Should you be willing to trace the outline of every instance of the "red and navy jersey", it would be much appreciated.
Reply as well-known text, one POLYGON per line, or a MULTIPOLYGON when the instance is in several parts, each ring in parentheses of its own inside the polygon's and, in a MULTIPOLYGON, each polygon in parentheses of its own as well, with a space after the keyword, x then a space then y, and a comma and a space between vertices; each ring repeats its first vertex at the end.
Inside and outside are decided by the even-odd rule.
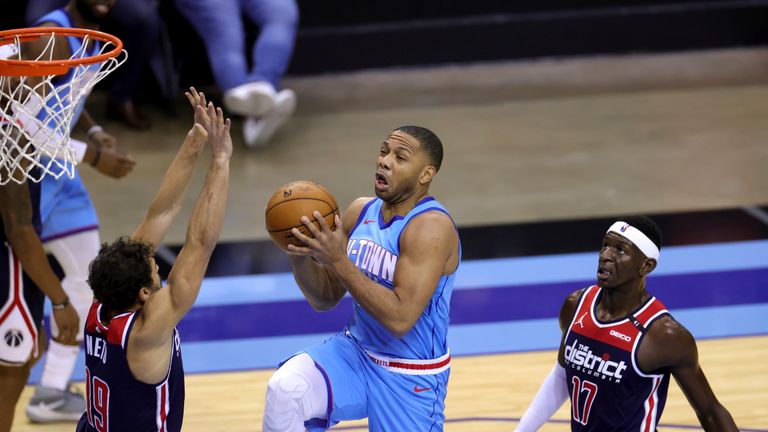
POLYGON ((573 319, 566 334, 564 355, 567 381, 571 402, 571 431, 581 431, 654 432, 662 413, 666 399, 670 374, 646 372, 640 369, 637 360, 638 348, 649 326, 660 317, 669 314, 665 306, 653 296, 630 316, 612 322, 602 322, 597 319, 596 309, 602 290, 597 286, 592 286, 583 293, 573 319))
POLYGON ((86 374, 87 425, 86 430, 90 432, 171 432, 180 431, 182 426, 185 391, 184 386, 184 376, 178 332, 175 328, 173 334, 174 342, 170 354, 171 358, 168 372, 164 380, 156 384, 146 384, 135 379, 129 368, 127 358, 127 346, 132 328, 141 311, 129 312, 115 316, 106 324, 99 319, 101 312, 101 304, 95 300, 88 314, 85 330, 86 374))

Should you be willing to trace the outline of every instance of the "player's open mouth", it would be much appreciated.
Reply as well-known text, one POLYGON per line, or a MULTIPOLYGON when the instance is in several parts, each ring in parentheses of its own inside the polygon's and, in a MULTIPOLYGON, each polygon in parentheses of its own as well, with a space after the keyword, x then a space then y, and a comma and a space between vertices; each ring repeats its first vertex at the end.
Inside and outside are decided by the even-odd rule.
POLYGON ((599 268, 598 266, 597 276, 598 280, 602 280, 606 279, 611 276, 611 273, 604 267, 600 266, 599 268))
POLYGON ((377 172, 375 175, 375 184, 377 189, 380 188, 385 188, 389 185, 389 181, 386 176, 382 174, 377 172))

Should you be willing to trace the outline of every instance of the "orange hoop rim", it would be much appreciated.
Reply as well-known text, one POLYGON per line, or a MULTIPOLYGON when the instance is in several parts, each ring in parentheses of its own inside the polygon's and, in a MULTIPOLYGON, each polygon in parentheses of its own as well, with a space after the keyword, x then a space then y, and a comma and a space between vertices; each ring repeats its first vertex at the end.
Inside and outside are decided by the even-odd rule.
POLYGON ((115 36, 101 31, 79 28, 55 27, 36 27, 34 28, 25 28, 0 31, 0 46, 8 45, 15 42, 17 37, 22 41, 32 41, 44 36, 55 35, 84 37, 88 36, 96 40, 112 43, 114 47, 110 51, 93 56, 71 59, 49 60, 34 60, 0 59, 0 76, 36 76, 59 75, 65 74, 69 69, 76 66, 100 63, 108 59, 117 57, 123 50, 123 42, 115 36))

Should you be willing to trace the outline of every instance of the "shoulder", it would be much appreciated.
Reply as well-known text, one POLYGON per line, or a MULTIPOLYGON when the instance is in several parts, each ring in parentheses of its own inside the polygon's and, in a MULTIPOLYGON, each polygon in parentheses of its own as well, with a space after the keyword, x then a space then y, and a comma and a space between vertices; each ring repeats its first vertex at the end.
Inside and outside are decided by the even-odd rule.
POLYGON ((695 340, 689 330, 669 315, 665 315, 653 322, 647 330, 645 338, 650 341, 662 344, 681 345, 695 344, 695 340))
POLYGON ((359 197, 352 201, 352 202, 342 214, 341 217, 344 228, 348 234, 354 227, 358 220, 363 209, 367 203, 374 199, 373 197, 359 197))
POLYGON ((575 314, 582 296, 588 288, 581 288, 570 293, 565 299, 561 307, 559 318, 561 329, 565 329, 569 325, 575 314))
POLYGON ((453 221, 448 214, 439 210, 429 210, 413 217, 408 223, 404 229, 400 241, 402 245, 408 242, 440 241, 438 240, 451 241, 459 238, 453 221))
POLYGON ((645 370, 651 370, 666 367, 676 367, 698 362, 698 354, 695 340, 690 331, 668 314, 653 322, 647 330, 646 334, 641 343, 641 349, 646 355, 642 357, 652 360, 652 367, 645 370))

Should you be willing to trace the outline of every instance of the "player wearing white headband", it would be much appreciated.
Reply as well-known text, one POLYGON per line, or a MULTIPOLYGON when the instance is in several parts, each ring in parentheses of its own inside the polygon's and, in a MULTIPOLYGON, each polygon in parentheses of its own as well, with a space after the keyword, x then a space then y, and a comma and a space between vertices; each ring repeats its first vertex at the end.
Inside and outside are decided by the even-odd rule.
POLYGON ((559 317, 562 336, 557 362, 545 380, 517 427, 518 432, 537 431, 570 397, 571 431, 609 431, 655 432, 665 404, 670 375, 674 377, 696 413, 705 431, 739 431, 731 415, 717 400, 699 364, 696 343, 689 331, 673 318, 662 303, 646 291, 645 277, 655 269, 659 261, 662 235, 655 223, 644 216, 620 218, 604 235, 597 270, 597 285, 576 291, 566 298, 559 317))

